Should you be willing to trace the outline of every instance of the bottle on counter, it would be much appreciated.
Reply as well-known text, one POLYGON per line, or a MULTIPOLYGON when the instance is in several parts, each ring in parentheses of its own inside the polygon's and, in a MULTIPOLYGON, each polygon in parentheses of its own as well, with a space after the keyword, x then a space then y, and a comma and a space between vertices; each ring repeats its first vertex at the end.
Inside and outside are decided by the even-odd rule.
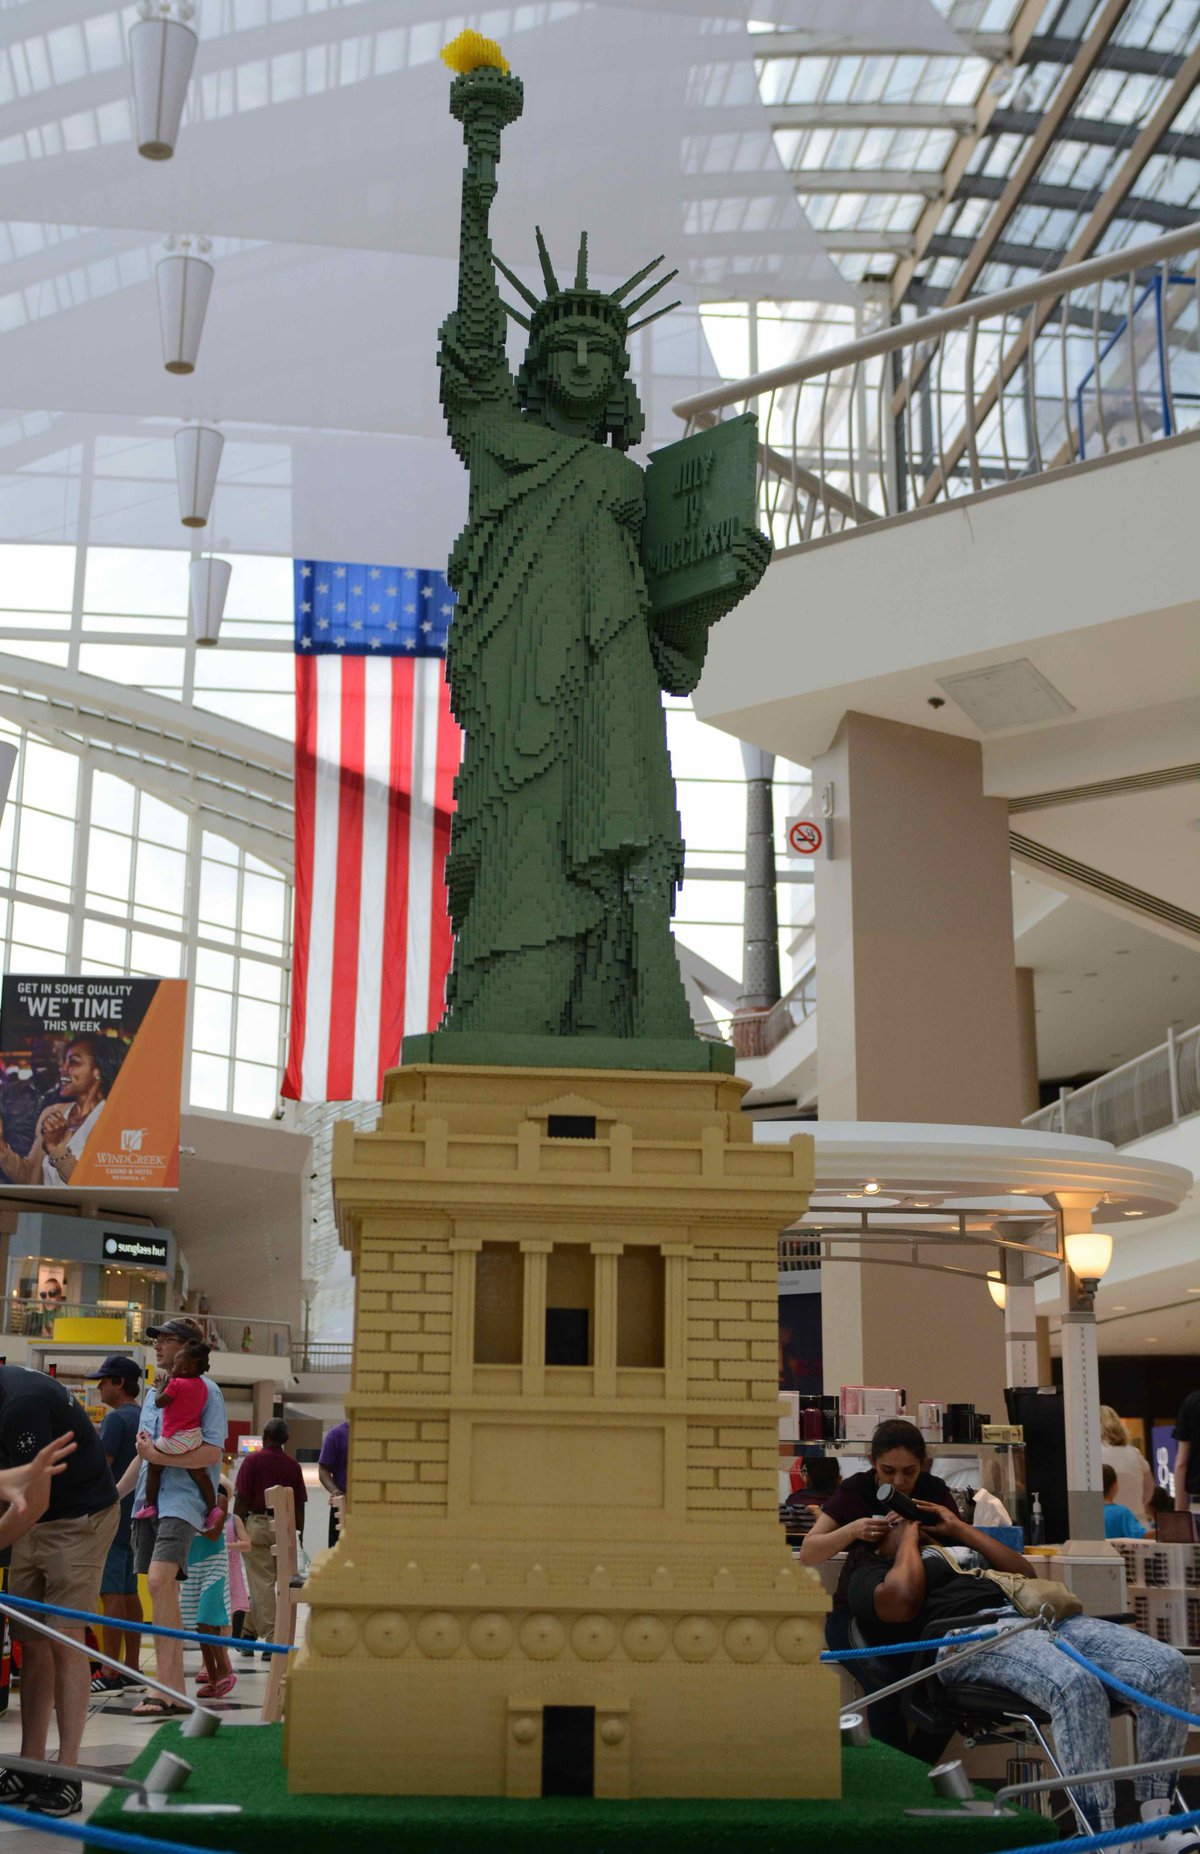
POLYGON ((1032 1503, 1028 1542, 1029 1546, 1040 1546, 1045 1544, 1045 1526, 1044 1517, 1038 1493, 1034 1492, 1032 1496, 1032 1503))

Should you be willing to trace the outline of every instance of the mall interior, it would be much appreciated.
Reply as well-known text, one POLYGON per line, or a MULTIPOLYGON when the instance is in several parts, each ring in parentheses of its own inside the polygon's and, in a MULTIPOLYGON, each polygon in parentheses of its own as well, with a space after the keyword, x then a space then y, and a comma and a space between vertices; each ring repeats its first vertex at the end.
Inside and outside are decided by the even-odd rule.
MULTIPOLYGON (((95 1660, 71 1831, 234 1850, 348 1834, 476 1846, 455 1794, 526 1814, 471 1819, 504 1842, 643 1847, 790 1847, 808 1820, 838 1850, 944 1832, 952 1846, 1002 1849, 1100 1833, 1055 1718, 954 1717, 935 1757, 896 1753, 868 1696, 897 1671, 817 1659, 872 1637, 831 1631, 848 1560, 820 1554, 832 1464, 886 1488, 871 1437, 895 1417, 958 1505, 1130 1639, 1175 1651, 1192 1673, 1176 1813, 1200 1806, 1200 1483, 1177 1458, 1200 1369, 1200 599, 1184 557, 1200 488, 1200 0, 529 0, 476 12, 413 0, 0 0, 0 1042, 0 1362, 56 1377, 99 1423, 95 1374, 116 1353, 153 1376, 152 1328, 195 1320, 224 1403, 230 1487, 278 1417, 309 1494, 294 1542, 276 1515, 280 1654, 233 1653, 236 1686, 182 1727, 145 1718, 95 1660), (465 30, 496 42, 525 92, 488 200, 513 370, 587 227, 577 286, 608 293, 662 250, 678 304, 627 332, 628 370, 646 420, 632 462, 753 415, 753 521, 773 545, 766 572, 712 629, 699 682, 661 697, 684 851, 671 926, 696 1062, 604 1062, 563 1034, 554 1057, 434 1055, 451 945, 443 876, 459 736, 446 718, 445 655, 457 661, 450 550, 479 512, 478 451, 450 440, 449 337, 470 211, 443 47, 465 30), (176 1163, 138 1175, 137 1132, 120 1131, 124 1168, 8 1162, 68 1085, 66 1039, 18 1037, 8 1007, 19 979, 183 982, 183 1046, 160 1072, 154 1113, 180 1095, 176 1163), (346 739, 347 691, 394 665, 392 750, 346 739), (1139 1537, 1113 1539, 1104 1465, 1123 1448, 1139 1537), (350 1420, 350 1478, 332 1519, 323 1440, 350 1420), (136 1789, 164 1747, 192 1768, 136 1789), (310 699, 341 689, 343 743, 310 699), (1045 1782, 990 1818, 998 1786, 1045 1782), (269 1744, 270 1781, 244 1754, 269 1744)), ((24 1675, 0 1588, 0 1768, 20 1749, 24 1675)), ((0 1777, 0 1844, 42 1854, 51 1831, 0 1777)), ((1140 1757, 1128 1705, 1113 1697, 1105 1768, 1140 1757)), ((1115 1822, 1136 1826, 1142 1793, 1119 1781, 1115 1822)), ((1129 1847, 1200 1848, 1143 1827, 1129 1847)))

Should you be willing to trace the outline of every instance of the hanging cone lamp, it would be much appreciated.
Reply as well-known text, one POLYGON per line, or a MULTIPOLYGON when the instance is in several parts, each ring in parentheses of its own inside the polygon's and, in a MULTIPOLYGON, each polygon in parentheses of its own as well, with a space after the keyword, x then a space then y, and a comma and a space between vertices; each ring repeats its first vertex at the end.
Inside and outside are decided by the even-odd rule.
POLYGON ((176 432, 174 437, 181 521, 185 526, 197 528, 207 524, 224 444, 224 434, 212 427, 201 425, 187 425, 176 432))
POLYGON ((183 239, 177 252, 172 248, 155 266, 164 362, 167 371, 176 374, 189 374, 194 371, 214 274, 213 266, 200 254, 211 248, 208 240, 183 239))
POLYGON ((211 647, 217 645, 232 569, 229 561, 210 556, 193 559, 190 564, 190 583, 192 622, 198 646, 211 647))
POLYGON ((193 10, 186 0, 178 0, 171 13, 168 0, 161 11, 145 10, 142 18, 130 28, 129 43, 134 103, 135 129, 138 152, 149 160, 167 160, 173 155, 198 41, 195 33, 186 22, 193 10))

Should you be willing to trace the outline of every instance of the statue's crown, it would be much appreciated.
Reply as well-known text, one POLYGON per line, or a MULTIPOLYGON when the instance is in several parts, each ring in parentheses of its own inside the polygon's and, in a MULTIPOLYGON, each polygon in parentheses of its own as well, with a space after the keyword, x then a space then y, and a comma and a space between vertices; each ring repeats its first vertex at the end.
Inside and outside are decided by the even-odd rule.
POLYGON ((496 266, 532 311, 530 317, 505 302, 504 309, 510 317, 535 334, 547 333, 557 322, 589 316, 612 327, 621 339, 680 305, 676 300, 633 322, 629 319, 679 273, 675 269, 656 279, 643 293, 629 303, 624 299, 664 261, 660 254, 611 294, 589 288, 587 277, 587 232, 581 233, 574 285, 563 289, 554 271, 540 227, 535 228, 538 252, 547 294, 540 299, 493 253, 496 266))

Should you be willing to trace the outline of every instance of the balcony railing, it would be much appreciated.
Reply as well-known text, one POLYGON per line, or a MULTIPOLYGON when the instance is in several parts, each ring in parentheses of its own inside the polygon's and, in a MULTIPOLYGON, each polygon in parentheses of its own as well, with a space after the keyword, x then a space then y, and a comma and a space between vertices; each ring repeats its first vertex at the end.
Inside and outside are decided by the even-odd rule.
POLYGON ((1104 1139, 1118 1146, 1173 1125, 1188 1115, 1200 1113, 1200 1026, 1177 1036, 1169 1032, 1166 1042, 1076 1090, 1062 1089, 1059 1099, 1026 1118, 1022 1124, 1033 1130, 1104 1139))
POLYGON ((318 1342, 296 1342, 291 1349, 292 1368, 295 1372, 330 1373, 344 1373, 350 1371, 353 1357, 353 1346, 351 1342, 318 1342))
POLYGON ((1179 434, 1200 423, 1200 353, 1197 342, 1200 225, 1044 275, 1034 282, 974 299, 687 399, 674 408, 695 430, 750 410, 759 414, 759 514, 777 549, 804 546, 829 535, 1179 434))
MULTIPOLYGON (((123 1345, 146 1344, 145 1327, 160 1324, 172 1317, 168 1312, 120 1303, 49 1303, 39 1300, 10 1298, 4 1302, 3 1332, 29 1338, 52 1338, 57 1318, 121 1320, 124 1325, 123 1345)), ((242 1352, 290 1358, 292 1349, 291 1324, 232 1314, 190 1314, 181 1316, 195 1321, 202 1329, 209 1344, 216 1352, 242 1352)))
POLYGON ((816 970, 811 965, 780 1000, 766 1010, 717 1019, 700 1033, 717 1040, 732 1041, 737 1057, 743 1059, 762 1057, 771 1053, 798 1024, 813 1014, 816 1007, 816 970))

